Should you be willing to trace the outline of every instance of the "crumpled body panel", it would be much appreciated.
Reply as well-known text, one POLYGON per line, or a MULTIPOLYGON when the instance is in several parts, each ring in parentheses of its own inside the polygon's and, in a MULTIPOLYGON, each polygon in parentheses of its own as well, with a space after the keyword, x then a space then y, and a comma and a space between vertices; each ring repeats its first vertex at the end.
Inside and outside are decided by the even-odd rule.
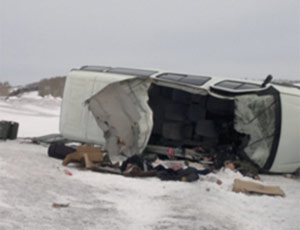
POLYGON ((148 99, 148 89, 150 85, 150 80, 136 78, 118 82, 116 82, 109 85, 88 100, 88 107, 96 119, 98 126, 103 130, 106 141, 105 149, 107 150, 112 161, 119 160, 123 157, 125 158, 142 152, 146 146, 150 136, 153 124, 152 119, 152 112, 147 103, 148 99))

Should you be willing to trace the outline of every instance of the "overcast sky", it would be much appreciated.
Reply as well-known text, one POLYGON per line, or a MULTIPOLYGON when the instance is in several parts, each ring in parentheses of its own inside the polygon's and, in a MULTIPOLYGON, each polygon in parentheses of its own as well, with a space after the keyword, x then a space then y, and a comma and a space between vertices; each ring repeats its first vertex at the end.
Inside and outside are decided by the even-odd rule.
POLYGON ((97 0, 43 0, 0 0, 0 81, 8 81, 13 85, 29 83, 45 78, 66 75, 70 69, 86 65, 101 65, 155 69, 163 69, 186 73, 205 75, 212 75, 242 78, 261 79, 271 73, 275 78, 300 79, 300 0, 162 0, 109 0, 105 1, 97 0))

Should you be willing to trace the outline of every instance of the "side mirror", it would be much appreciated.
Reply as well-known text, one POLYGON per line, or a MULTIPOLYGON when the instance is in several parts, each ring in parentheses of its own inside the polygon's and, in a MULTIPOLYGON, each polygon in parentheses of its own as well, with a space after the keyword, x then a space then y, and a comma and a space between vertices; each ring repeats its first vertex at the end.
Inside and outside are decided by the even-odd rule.
POLYGON ((273 78, 272 75, 268 75, 262 84, 261 87, 262 88, 266 87, 267 84, 271 82, 273 78))

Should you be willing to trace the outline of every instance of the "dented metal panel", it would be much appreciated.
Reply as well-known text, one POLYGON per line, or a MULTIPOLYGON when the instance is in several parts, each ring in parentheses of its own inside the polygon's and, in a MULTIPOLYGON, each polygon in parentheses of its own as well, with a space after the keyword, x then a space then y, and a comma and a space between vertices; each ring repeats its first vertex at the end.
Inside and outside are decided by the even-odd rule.
POLYGON ((128 157, 142 152, 146 146, 151 133, 153 124, 152 119, 152 112, 147 103, 148 99, 148 89, 151 83, 150 80, 136 78, 114 83, 109 85, 88 100, 88 107, 96 119, 97 123, 104 133, 104 137, 106 141, 105 147, 113 161, 118 159, 119 160, 122 155, 127 158, 128 157))
POLYGON ((263 168, 267 161, 271 152, 272 147, 274 139, 276 123, 276 106, 277 102, 273 95, 257 96, 259 95, 244 95, 235 97, 235 103, 236 107, 235 112, 235 128, 238 132, 249 135, 250 139, 248 145, 244 149, 245 152, 250 159, 262 168, 263 168))

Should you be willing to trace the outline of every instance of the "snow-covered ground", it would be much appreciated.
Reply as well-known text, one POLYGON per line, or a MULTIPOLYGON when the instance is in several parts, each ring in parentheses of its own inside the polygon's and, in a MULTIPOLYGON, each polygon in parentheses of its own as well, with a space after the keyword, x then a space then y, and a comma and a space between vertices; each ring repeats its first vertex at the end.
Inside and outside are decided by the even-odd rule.
MULTIPOLYGON (((231 191, 234 179, 239 178, 251 180, 229 170, 221 170, 217 173, 209 176, 217 177, 223 181, 221 186, 204 178, 194 183, 174 182, 163 182, 155 178, 140 179, 97 173, 80 169, 72 165, 65 167, 61 166, 61 161, 48 157, 46 147, 29 143, 20 138, 14 141, 0 141, 0 230, 31 229, 29 230, 68 229, 77 230, 88 229, 197 229, 215 230, 219 229, 274 230, 284 229, 293 230, 300 229, 300 180, 286 178, 281 175, 276 176, 262 175, 262 183, 269 185, 279 185, 284 191, 287 197, 279 197, 238 194, 231 191), (55 208, 52 203, 69 204, 69 207, 55 208)), ((18 98, 13 98, 6 101, 0 98, 0 120, 12 120, 20 123, 19 137, 26 137, 58 132, 59 111, 61 100, 53 98, 41 98, 33 94, 28 94, 18 98)))
POLYGON ((31 136, 38 136, 47 134, 52 133, 58 133, 58 129, 59 119, 61 100, 60 98, 46 97, 45 98, 39 97, 37 91, 29 93, 25 93, 22 97, 11 97, 5 101, 4 98, 0 99, 0 120, 9 120, 14 121, 19 123, 20 125, 18 136, 22 137, 31 136))

